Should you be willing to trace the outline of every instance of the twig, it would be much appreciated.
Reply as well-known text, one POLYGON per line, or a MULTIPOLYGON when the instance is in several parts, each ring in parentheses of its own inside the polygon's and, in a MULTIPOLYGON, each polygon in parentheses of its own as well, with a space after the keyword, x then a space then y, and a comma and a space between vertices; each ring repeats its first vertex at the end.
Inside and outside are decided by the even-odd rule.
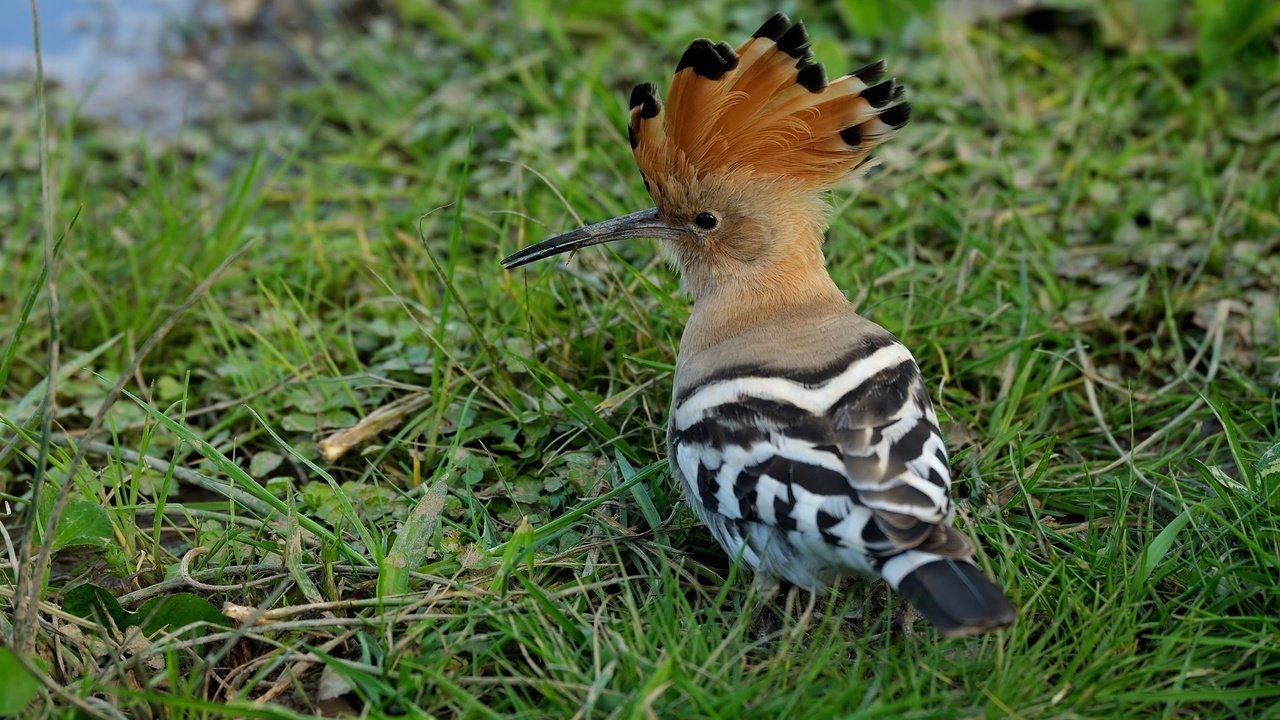
POLYGON ((187 586, 211 592, 224 592, 242 590, 252 586, 274 582, 280 575, 265 579, 261 578, 231 585, 217 585, 205 583, 192 577, 189 567, 191 561, 195 558, 210 552, 209 547, 199 546, 191 549, 182 556, 179 565, 179 579, 187 586))
POLYGON ((445 592, 423 598, 419 592, 399 596, 316 602, 271 609, 249 615, 244 611, 252 609, 232 603, 225 603, 222 609, 223 614, 235 620, 252 620, 260 626, 264 622, 279 622, 281 618, 317 612, 328 612, 367 608, 403 608, 410 609, 435 604, 442 600, 469 600, 481 597, 480 591, 476 590, 445 592))
POLYGON ((333 463, 353 447, 367 440, 403 418, 428 404, 433 399, 429 392, 416 392, 400 398, 371 412, 353 426, 337 431, 317 443, 317 448, 327 462, 333 463))
MULTIPOLYGON (((203 667, 208 668, 214 667, 246 636, 251 623, 236 628, 228 634, 222 646, 202 659, 203 667)), ((293 584, 293 579, 286 576, 279 584, 273 592, 267 595, 257 607, 258 612, 264 612, 280 598, 293 584)), ((150 647, 164 649, 170 646, 176 634, 167 634, 158 638, 150 647)))
POLYGON ((282 568, 278 562, 267 562, 267 563, 235 565, 219 568, 214 568, 190 573, 185 577, 179 577, 165 580, 121 596, 117 600, 123 606, 129 606, 183 587, 189 585, 187 578, 196 579, 249 575, 265 572, 275 572, 272 576, 248 581, 232 586, 233 590, 238 590, 277 580, 283 576, 282 568))

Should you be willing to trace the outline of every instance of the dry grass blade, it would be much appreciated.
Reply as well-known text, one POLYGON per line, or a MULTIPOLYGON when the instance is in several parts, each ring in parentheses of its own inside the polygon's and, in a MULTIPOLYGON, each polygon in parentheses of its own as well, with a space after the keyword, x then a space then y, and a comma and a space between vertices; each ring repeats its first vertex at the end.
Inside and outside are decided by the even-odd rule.
POLYGON ((416 392, 400 398, 371 412, 355 425, 331 434, 319 442, 317 446, 326 462, 334 463, 346 454, 350 449, 368 441, 385 430, 397 424, 405 417, 428 405, 433 399, 429 392, 416 392))

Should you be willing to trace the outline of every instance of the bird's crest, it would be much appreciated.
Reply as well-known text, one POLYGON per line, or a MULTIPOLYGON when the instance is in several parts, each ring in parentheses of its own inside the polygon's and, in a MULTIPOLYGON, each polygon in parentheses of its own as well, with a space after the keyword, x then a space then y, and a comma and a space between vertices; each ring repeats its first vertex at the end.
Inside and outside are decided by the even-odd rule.
POLYGON ((635 157, 647 183, 690 182, 704 176, 737 174, 789 184, 804 190, 826 190, 859 166, 876 146, 909 120, 910 105, 901 101, 904 89, 892 79, 881 80, 886 68, 882 60, 828 82, 823 66, 814 61, 803 23, 791 24, 786 15, 778 12, 737 49, 704 39, 695 40, 682 56, 668 90, 665 107, 649 82, 636 87, 631 94, 629 134, 635 157))

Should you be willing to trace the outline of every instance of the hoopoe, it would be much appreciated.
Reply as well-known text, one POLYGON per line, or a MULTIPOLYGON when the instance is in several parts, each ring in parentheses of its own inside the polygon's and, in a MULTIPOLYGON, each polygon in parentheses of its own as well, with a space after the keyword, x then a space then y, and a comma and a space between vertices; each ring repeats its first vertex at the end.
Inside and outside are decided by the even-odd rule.
POLYGON ((907 122, 911 109, 881 60, 829 82, 821 65, 813 61, 805 28, 779 12, 738 48, 698 38, 682 56, 663 105, 652 84, 639 84, 631 94, 629 136, 634 156, 656 207, 582 228, 527 247, 501 261, 508 269, 583 247, 626 238, 657 238, 669 242, 694 305, 678 353, 668 434, 669 461, 688 502, 726 551, 754 568, 761 586, 775 588, 780 578, 817 594, 851 573, 880 576, 946 635, 975 635, 1012 624, 1016 610, 973 562, 973 547, 951 524, 950 471, 935 412, 911 352, 889 332, 858 314, 826 272, 822 247, 828 212, 821 194, 865 163, 871 151, 907 122))

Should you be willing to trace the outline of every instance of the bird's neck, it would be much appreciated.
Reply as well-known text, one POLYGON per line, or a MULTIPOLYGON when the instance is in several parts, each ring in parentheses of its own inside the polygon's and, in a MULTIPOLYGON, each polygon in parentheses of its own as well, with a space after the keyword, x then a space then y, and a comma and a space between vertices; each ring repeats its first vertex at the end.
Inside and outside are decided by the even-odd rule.
POLYGON ((783 262, 772 263, 758 270, 719 278, 714 284, 708 284, 696 293, 691 316, 684 333, 681 345, 681 353, 695 352, 766 324, 781 323, 822 315, 848 306, 848 301, 826 271, 821 253, 817 251, 814 255, 804 254, 783 262))

